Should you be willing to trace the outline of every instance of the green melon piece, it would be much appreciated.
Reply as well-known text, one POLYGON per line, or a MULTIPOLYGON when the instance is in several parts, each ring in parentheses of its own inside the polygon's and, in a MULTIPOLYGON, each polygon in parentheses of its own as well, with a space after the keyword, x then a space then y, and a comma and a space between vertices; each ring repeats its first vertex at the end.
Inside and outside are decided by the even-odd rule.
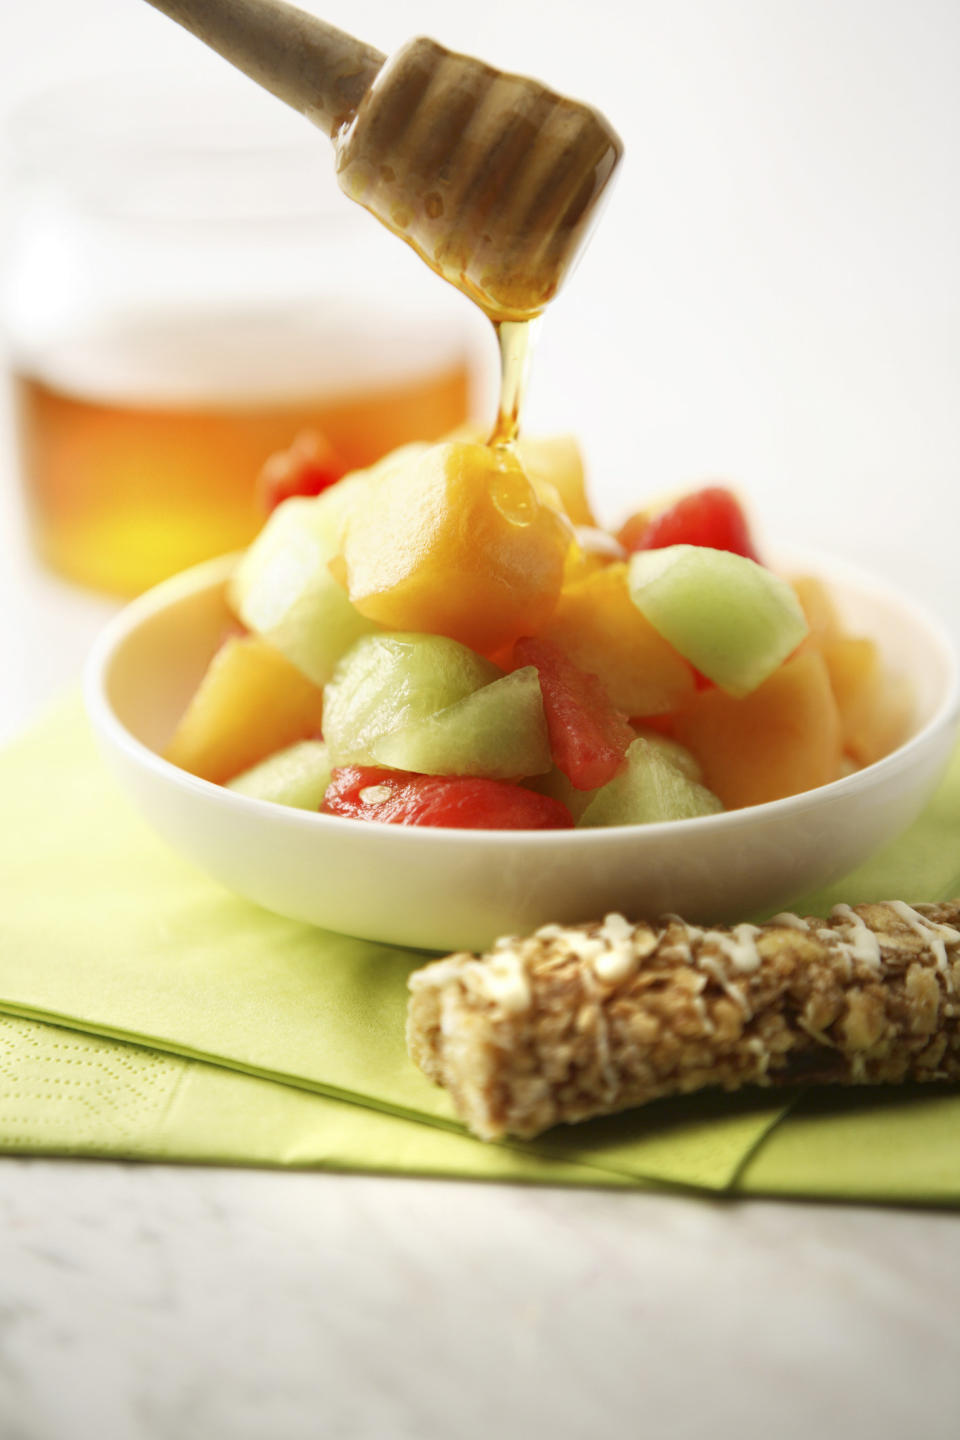
POLYGON ((360 494, 365 477, 362 473, 344 479, 316 498, 294 497, 278 506, 240 561, 228 587, 228 602, 245 626, 275 648, 313 682, 322 687, 331 677, 337 662, 360 636, 378 631, 380 627, 357 611, 329 570, 329 562, 337 552, 343 515, 360 494))
POLYGON ((627 765, 615 778, 593 793, 593 797, 577 822, 582 828, 617 825, 635 825, 692 818, 721 812, 724 807, 714 794, 688 776, 669 759, 663 746, 640 737, 627 749, 627 765))
POLYGON ((303 741, 281 750, 229 781, 226 788, 251 797, 297 808, 318 811, 330 779, 332 766, 326 744, 321 741, 303 741))
POLYGON ((635 725, 636 735, 658 748, 667 759, 688 778, 696 782, 703 781, 702 767, 692 751, 673 738, 641 725, 635 725))
POLYGON ((497 667, 458 642, 443 636, 392 632, 368 636, 357 641, 337 666, 333 678, 324 691, 324 736, 335 764, 377 764, 373 747, 381 737, 418 722, 453 705, 501 676, 497 667))
POLYGON ((758 687, 792 652, 808 632, 808 626, 796 594, 786 581, 750 559, 728 552, 698 546, 678 545, 634 553, 629 562, 628 581, 632 601, 664 639, 706 676, 731 695, 744 696, 758 687))
POLYGON ((537 669, 530 665, 491 682, 444 709, 383 736, 370 747, 376 765, 434 775, 459 775, 509 780, 546 773, 553 765, 537 669))
POLYGON ((576 823, 599 791, 577 789, 563 772, 555 765, 545 774, 524 780, 524 787, 558 801, 567 807, 576 823))

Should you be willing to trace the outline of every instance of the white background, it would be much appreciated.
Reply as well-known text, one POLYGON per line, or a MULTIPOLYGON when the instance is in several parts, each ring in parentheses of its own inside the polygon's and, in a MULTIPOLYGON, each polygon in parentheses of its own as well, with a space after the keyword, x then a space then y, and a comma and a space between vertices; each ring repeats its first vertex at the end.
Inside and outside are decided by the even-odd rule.
MULTIPOLYGON (((485 4, 329 0, 323 15, 384 49, 423 32, 504 66, 524 70, 603 107, 627 143, 620 181, 583 262, 545 322, 531 393, 530 428, 574 428, 584 441, 601 510, 611 519, 642 497, 710 476, 728 476, 751 497, 760 529, 775 538, 826 547, 895 577, 941 612, 960 638, 960 589, 956 561, 960 464, 960 7, 950 0, 576 0, 485 0, 485 4)), ((141 0, 4 0, 0 10, 0 113, 50 84, 144 65, 223 81, 227 67, 141 0)), ((0 658, 22 701, 6 700, 9 715, 58 687, 105 608, 45 581, 8 554, 5 608, 18 616, 0 658)), ((2 433, 7 552, 16 515, 8 436, 2 433)))

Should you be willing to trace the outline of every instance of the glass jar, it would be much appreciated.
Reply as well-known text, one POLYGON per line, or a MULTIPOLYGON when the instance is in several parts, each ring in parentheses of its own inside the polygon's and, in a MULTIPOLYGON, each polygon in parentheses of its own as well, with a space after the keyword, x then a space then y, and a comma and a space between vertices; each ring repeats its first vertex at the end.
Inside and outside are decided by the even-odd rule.
POLYGON ((143 76, 96 87, 78 87, 31 103, 13 123, 14 213, 2 301, 15 398, 23 487, 35 549, 52 568, 73 580, 116 594, 132 594, 195 562, 245 545, 263 522, 255 484, 266 457, 305 430, 320 431, 349 469, 364 466, 400 443, 438 437, 467 419, 476 331, 470 307, 336 187, 327 137, 247 83, 211 90, 143 76))

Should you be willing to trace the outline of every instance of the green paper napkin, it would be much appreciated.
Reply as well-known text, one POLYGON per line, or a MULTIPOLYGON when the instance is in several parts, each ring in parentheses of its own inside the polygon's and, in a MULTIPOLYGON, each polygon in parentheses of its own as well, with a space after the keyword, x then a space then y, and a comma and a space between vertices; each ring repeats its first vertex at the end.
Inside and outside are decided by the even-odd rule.
MULTIPOLYGON (((0 759, 5 822, 0 848, 0 1119, 0 1149, 293 1165, 587 1184, 664 1184, 764 1192, 948 1201, 960 1198, 957 1148, 960 1097, 942 1092, 912 1098, 849 1095, 831 1109, 806 1100, 791 1117, 795 1097, 767 1092, 693 1097, 549 1135, 530 1145, 485 1146, 463 1134, 446 1099, 408 1063, 402 1042, 406 976, 422 956, 321 932, 268 914, 226 893, 155 839, 118 794, 96 756, 76 703, 59 710, 0 759)), ((848 901, 908 891, 911 899, 938 898, 959 888, 957 848, 960 759, 930 809, 911 834, 842 887, 848 901), (911 886, 885 882, 910 874, 911 886)))

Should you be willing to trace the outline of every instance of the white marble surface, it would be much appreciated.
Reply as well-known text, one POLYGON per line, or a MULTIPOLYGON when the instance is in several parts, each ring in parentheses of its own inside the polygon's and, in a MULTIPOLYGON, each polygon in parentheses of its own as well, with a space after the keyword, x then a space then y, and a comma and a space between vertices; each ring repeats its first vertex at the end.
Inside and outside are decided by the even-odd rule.
MULTIPOLYGON (((953 1440, 960 1428, 960 1219, 951 1214, 333 1176, 0 1159, 0 1435, 3 1440, 301 1440, 473 1440, 642 1434, 655 1439, 953 1440)), ((423 0, 398 11, 380 0, 314 6, 385 46, 419 29, 597 96, 597 75, 634 157, 592 253, 558 312, 532 398, 542 425, 575 423, 585 433, 607 507, 709 470, 737 475, 755 496, 772 536, 829 546, 888 573, 937 608, 960 639, 958 365, 960 278, 956 262, 959 11, 946 0, 902 4, 860 0, 687 0, 681 5, 596 0, 585 34, 582 6, 557 0, 551 45, 544 44, 542 4, 492 0, 478 13, 423 0), (631 300, 619 301, 628 268, 631 300)), ((72 678, 109 605, 40 573, 22 543, 6 426, 0 427, 0 736, 9 736, 72 678)), ((69 72, 91 74, 136 55, 148 19, 154 58, 180 65, 188 50, 135 0, 37 0, 0 7, 0 81, 8 98, 69 72)))
POLYGON ((98 1435, 107 1440, 243 1440, 369 1437, 373 1440, 479 1440, 484 1437, 647 1435, 681 1440, 751 1436, 953 1440, 960 1408, 956 1298, 960 1267, 957 1221, 951 1216, 763 1203, 728 1205, 697 1200, 370 1179, 17 1161, 0 1172, 0 1428, 6 1440, 98 1435))

